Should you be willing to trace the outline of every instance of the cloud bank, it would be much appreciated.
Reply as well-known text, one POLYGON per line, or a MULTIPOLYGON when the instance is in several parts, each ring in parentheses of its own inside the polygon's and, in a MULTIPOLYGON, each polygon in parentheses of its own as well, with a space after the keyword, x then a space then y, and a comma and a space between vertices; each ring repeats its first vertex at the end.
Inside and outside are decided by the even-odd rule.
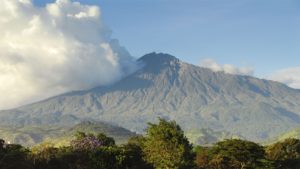
POLYGON ((54 3, 48 4, 43 8, 34 6, 31 0, 0 0, 0 94, 0 109, 5 109, 36 101, 42 99, 61 93, 73 90, 80 90, 87 89, 101 85, 107 85, 112 83, 136 69, 136 64, 134 60, 126 50, 120 46, 117 40, 111 39, 111 31, 101 22, 101 12, 99 7, 85 5, 67 0, 58 0, 54 3))
MULTIPOLYGON (((285 84, 289 86, 290 87, 300 89, 300 67, 290 67, 292 68, 288 68, 280 70, 275 72, 271 75, 267 77, 264 78, 267 79, 280 82, 285 84)), ((205 60, 201 61, 200 66, 211 69, 212 71, 219 72, 217 71, 224 72, 229 74, 244 75, 248 75, 253 76, 254 72, 254 69, 250 67, 236 67, 232 65, 228 64, 221 65, 211 59, 203 59, 205 60)))
POLYGON ((254 73, 254 69, 250 67, 243 67, 239 68, 232 65, 228 64, 221 65, 214 61, 215 60, 209 59, 203 59, 205 60, 201 61, 200 66, 211 69, 213 71, 217 72, 219 71, 224 72, 229 74, 246 75, 253 75, 254 73))
POLYGON ((300 67, 290 67, 292 68, 288 68, 280 70, 276 72, 267 79, 269 79, 280 82, 284 83, 293 88, 297 88, 300 89, 300 67))

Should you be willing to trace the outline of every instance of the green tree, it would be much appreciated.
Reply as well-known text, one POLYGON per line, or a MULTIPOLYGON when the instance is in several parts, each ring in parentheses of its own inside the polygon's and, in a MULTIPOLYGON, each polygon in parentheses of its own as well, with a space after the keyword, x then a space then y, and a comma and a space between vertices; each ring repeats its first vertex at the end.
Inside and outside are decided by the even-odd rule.
POLYGON ((266 148, 267 158, 276 162, 276 168, 293 169, 299 169, 300 167, 300 140, 291 138, 290 138, 280 142, 276 143, 266 148))
POLYGON ((3 169, 27 169, 32 168, 32 165, 29 159, 28 158, 30 151, 20 145, 14 144, 8 144, 3 147, 0 157, 0 168, 3 169))
POLYGON ((209 149, 205 147, 198 146, 194 148, 194 150, 196 153, 196 157, 195 162, 198 169, 207 169, 209 166, 209 149))
POLYGON ((2 139, 0 139, 0 151, 4 149, 5 141, 2 139))
POLYGON ((58 160, 57 156, 59 149, 54 147, 55 146, 51 143, 45 142, 36 146, 31 149, 31 154, 30 156, 35 169, 36 168, 39 169, 39 168, 52 169, 52 168, 59 169, 60 164, 58 160))
POLYGON ((137 136, 131 137, 128 141, 128 143, 122 146, 121 147, 123 151, 125 154, 125 158, 124 162, 123 167, 130 169, 153 169, 153 166, 145 161, 143 158, 142 144, 143 144, 144 137, 140 135, 141 136, 137 136))
POLYGON ((97 135, 97 139, 102 143, 102 146, 115 146, 115 140, 111 137, 106 136, 104 133, 100 133, 97 135))
POLYGON ((266 168, 265 166, 267 162, 267 160, 265 160, 265 152, 263 147, 253 142, 243 140, 235 139, 230 139, 232 140, 227 140, 216 143, 210 150, 211 158, 210 162, 214 167, 219 168, 231 168, 235 169, 256 168, 266 168))
POLYGON ((147 133, 143 142, 142 148, 145 160, 151 164, 158 169, 180 169, 191 168, 193 164, 193 156, 192 147, 188 140, 184 135, 184 133, 180 127, 174 120, 169 122, 163 119, 159 119, 159 123, 155 124, 149 123, 146 131, 147 133))

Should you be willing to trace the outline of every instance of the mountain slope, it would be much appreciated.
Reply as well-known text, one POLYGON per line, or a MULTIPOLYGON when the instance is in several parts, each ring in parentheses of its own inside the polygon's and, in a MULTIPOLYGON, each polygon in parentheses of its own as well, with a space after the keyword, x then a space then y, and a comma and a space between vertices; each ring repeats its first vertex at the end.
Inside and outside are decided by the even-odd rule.
POLYGON ((170 55, 152 53, 142 57, 139 60, 144 66, 136 72, 111 86, 95 88, 87 91, 72 92, 55 97, 33 104, 11 110, 3 111, 0 114, 0 123, 11 125, 36 124, 60 124, 68 125, 79 121, 92 119, 117 124, 133 131, 142 132, 148 122, 156 121, 158 116, 169 119, 175 120, 182 126, 185 131, 190 131, 205 128, 232 133, 254 141, 262 141, 276 136, 281 133, 299 126, 300 124, 300 91, 276 82, 245 76, 232 75, 218 72, 185 63, 170 55))
POLYGON ((300 139, 300 128, 296 128, 283 134, 278 136, 278 137, 275 138, 266 142, 266 144, 269 144, 283 141, 284 140, 290 138, 300 139))

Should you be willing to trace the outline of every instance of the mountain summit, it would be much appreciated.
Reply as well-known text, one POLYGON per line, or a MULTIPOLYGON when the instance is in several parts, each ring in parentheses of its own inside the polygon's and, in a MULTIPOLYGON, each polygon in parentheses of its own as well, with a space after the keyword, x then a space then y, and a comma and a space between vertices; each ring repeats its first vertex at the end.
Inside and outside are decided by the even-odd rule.
POLYGON ((181 61, 177 58, 171 55, 162 53, 158 53, 152 52, 154 53, 150 53, 145 55, 139 59, 137 60, 145 63, 146 63, 147 66, 162 65, 169 65, 175 62, 179 62, 181 61))
POLYGON ((267 80, 263 80, 248 76, 226 74, 222 72, 214 72, 208 69, 185 63, 173 56, 167 54, 157 53, 150 53, 137 60, 143 64, 142 68, 111 86, 103 87, 99 87, 86 91, 73 92, 57 96, 37 103, 6 111, 0 112, 0 123, 8 125, 48 124, 67 125, 79 122, 83 120, 94 120, 103 121, 121 126, 134 131, 143 132, 148 122, 156 121, 158 117, 177 121, 187 133, 192 132, 194 133, 204 128, 208 128, 218 132, 224 132, 240 136, 247 139, 255 141, 264 141, 296 127, 300 126, 300 91, 295 89, 290 88, 283 84, 267 80))

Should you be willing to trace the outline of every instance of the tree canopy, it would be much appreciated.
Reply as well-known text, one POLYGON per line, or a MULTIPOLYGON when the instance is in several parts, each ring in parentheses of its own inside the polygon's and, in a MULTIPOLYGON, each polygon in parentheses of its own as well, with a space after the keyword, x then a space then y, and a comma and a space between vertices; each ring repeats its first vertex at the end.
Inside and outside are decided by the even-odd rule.
POLYGON ((300 140, 291 138, 290 138, 280 142, 276 143, 268 147, 267 147, 266 151, 267 155, 267 158, 276 162, 276 163, 277 168, 279 168, 300 169, 300 140))
POLYGON ((184 135, 183 131, 178 124, 174 121, 167 121, 163 119, 159 119, 159 124, 154 124, 150 123, 146 131, 146 135, 142 145, 142 147, 145 159, 148 162, 158 169, 178 169, 191 168, 191 166, 193 159, 192 146, 184 135))

